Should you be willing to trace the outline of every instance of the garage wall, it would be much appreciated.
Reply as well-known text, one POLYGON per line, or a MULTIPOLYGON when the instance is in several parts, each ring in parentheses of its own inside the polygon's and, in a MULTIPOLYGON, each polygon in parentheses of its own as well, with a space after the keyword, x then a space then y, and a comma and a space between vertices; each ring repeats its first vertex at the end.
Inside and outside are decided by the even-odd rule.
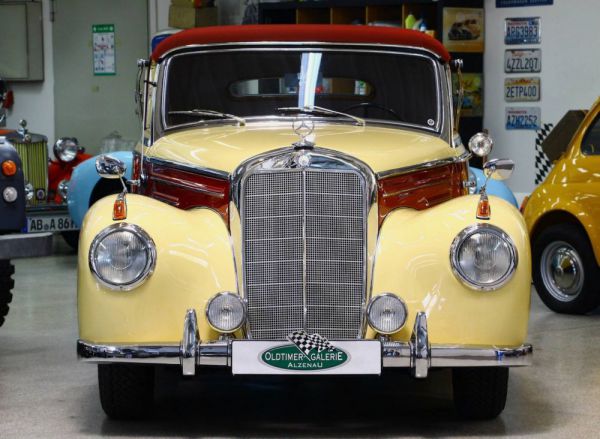
POLYGON ((44 81, 33 83, 9 83, 9 87, 13 90, 15 98, 14 106, 8 113, 6 126, 10 128, 16 128, 20 119, 26 119, 28 123, 28 128, 33 132, 46 135, 49 139, 49 143, 53 144, 54 140, 54 67, 52 53, 53 49, 52 30, 52 24, 50 20, 50 0, 42 0, 43 16, 44 60, 44 81))
POLYGON ((506 106, 529 106, 529 103, 505 103, 504 98, 504 78, 508 76, 521 76, 516 74, 505 74, 503 65, 505 48, 542 47, 541 101, 530 104, 541 107, 542 123, 557 123, 568 109, 588 108, 600 94, 600 57, 597 51, 599 30, 600 2, 588 0, 555 0, 552 6, 506 8, 495 8, 495 0, 486 0, 486 44, 484 60, 484 125, 495 139, 495 148, 491 156, 513 158, 516 162, 515 174, 507 183, 516 193, 530 193, 534 188, 534 152, 535 132, 523 130, 506 131, 504 127, 504 112, 506 106), (504 41, 504 25, 506 17, 522 17, 541 16, 541 45, 505 46, 504 41))

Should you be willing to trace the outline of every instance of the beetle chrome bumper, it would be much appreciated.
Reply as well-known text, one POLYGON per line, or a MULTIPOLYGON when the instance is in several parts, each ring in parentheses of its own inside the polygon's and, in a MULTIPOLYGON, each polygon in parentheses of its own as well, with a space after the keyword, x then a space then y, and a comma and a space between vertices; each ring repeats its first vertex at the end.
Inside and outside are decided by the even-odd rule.
MULTIPOLYGON (((499 348, 487 346, 441 345, 430 345, 428 338, 426 314, 420 311, 416 317, 410 342, 381 341, 383 367, 395 367, 410 368, 415 378, 426 378, 430 368, 462 367, 487 367, 498 366, 502 367, 527 366, 531 365, 533 348, 529 344, 508 348, 499 348)), ((149 346, 115 345, 98 345, 81 340, 77 341, 77 352, 80 360, 93 363, 135 363, 181 365, 183 375, 195 375, 196 366, 231 366, 231 340, 205 343, 200 341, 195 310, 188 310, 186 314, 182 342, 178 345, 149 346)))

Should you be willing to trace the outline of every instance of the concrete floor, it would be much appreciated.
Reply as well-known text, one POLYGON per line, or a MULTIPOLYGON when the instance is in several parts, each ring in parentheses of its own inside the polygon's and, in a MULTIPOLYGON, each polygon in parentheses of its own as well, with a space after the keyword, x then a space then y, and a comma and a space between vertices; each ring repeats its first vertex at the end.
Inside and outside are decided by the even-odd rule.
POLYGON ((167 372, 159 376, 159 416, 144 422, 119 422, 108 420, 101 409, 98 398, 95 366, 77 363, 74 343, 77 337, 76 302, 76 256, 59 244, 54 257, 17 261, 14 298, 7 321, 0 331, 0 438, 37 437, 41 438, 110 436, 119 437, 286 437, 294 436, 357 437, 373 436, 430 437, 525 436, 548 437, 597 437, 600 423, 600 313, 579 317, 557 315, 546 309, 534 293, 529 339, 535 346, 535 367, 511 370, 509 395, 506 409, 497 420, 486 422, 462 422, 453 415, 448 375, 445 371, 435 373, 427 382, 415 382, 403 374, 394 374, 379 381, 354 379, 312 381, 301 385, 279 380, 235 380, 226 376, 215 376, 202 380, 181 381, 167 372))

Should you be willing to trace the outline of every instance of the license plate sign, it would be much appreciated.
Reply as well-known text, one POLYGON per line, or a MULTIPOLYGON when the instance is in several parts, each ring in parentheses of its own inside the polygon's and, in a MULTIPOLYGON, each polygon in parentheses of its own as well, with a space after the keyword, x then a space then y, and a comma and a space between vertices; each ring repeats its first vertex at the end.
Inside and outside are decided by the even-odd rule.
POLYGON ((520 44, 537 44, 541 42, 540 17, 523 17, 521 18, 507 18, 505 22, 505 44, 509 45, 520 44))
POLYGON ((328 375, 379 375, 381 371, 381 345, 379 341, 375 340, 345 341, 333 341, 329 343, 334 347, 328 349, 324 349, 319 352, 317 348, 313 348, 310 352, 306 352, 291 342, 253 341, 240 340, 232 342, 232 374, 237 375, 311 375, 315 374, 328 375))
POLYGON ((30 217, 27 218, 27 233, 48 232, 56 232, 78 230, 78 228, 68 214, 62 215, 49 215, 30 217))
POLYGON ((522 78, 506 78, 504 83, 505 93, 505 101, 510 102, 517 102, 540 101, 540 91, 541 89, 539 77, 524 77, 522 78))
POLYGON ((505 51, 505 73, 537 73, 541 72, 541 49, 530 49, 514 50, 510 49, 505 51))
POLYGON ((506 124, 505 126, 507 130, 536 130, 540 128, 541 111, 540 107, 507 107, 506 109, 505 118, 506 124))

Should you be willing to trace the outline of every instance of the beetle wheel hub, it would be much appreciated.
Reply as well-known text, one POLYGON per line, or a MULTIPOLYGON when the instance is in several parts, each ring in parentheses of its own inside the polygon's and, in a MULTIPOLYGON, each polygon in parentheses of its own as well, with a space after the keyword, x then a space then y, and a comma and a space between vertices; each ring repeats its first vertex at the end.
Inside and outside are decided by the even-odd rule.
POLYGON ((583 263, 579 254, 570 244, 562 241, 550 243, 543 251, 541 258, 541 273, 543 282, 549 293, 555 298, 563 302, 568 302, 572 301, 581 294, 583 288, 584 278, 583 263))

